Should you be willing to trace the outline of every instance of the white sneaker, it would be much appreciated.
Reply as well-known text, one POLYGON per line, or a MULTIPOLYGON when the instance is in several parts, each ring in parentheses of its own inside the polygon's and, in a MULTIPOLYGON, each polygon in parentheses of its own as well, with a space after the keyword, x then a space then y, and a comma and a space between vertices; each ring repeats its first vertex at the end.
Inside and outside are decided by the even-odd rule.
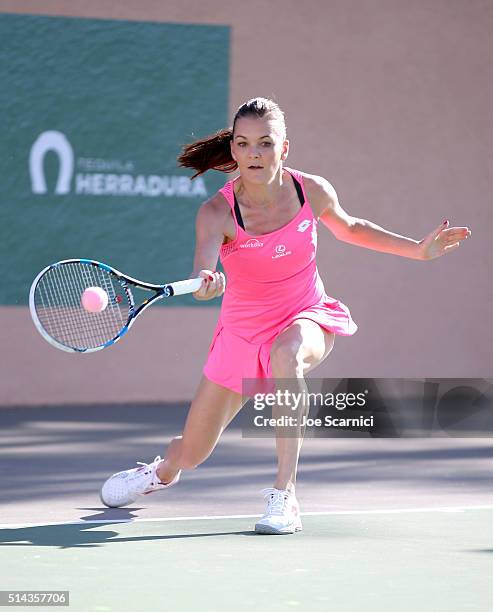
POLYGON ((274 488, 266 488, 261 491, 268 500, 268 505, 265 515, 255 524, 255 532, 264 534, 291 534, 302 530, 299 505, 294 493, 287 490, 282 490, 274 488))
POLYGON ((119 472, 111 476, 103 485, 100 492, 100 498, 103 504, 109 507, 121 507, 133 503, 139 495, 146 495, 155 491, 167 488, 177 483, 180 479, 181 469, 172 481, 165 484, 160 481, 156 473, 157 467, 162 460, 158 455, 150 465, 142 462, 137 462, 140 467, 119 472))

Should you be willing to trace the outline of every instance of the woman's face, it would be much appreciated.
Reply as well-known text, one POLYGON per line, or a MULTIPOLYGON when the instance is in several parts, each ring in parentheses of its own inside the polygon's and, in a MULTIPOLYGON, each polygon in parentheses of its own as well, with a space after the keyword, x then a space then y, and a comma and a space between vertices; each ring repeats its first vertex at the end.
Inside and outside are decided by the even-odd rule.
POLYGON ((253 117, 241 117, 236 121, 231 148, 232 157, 238 164, 238 168, 242 176, 249 181, 257 183, 269 183, 279 170, 280 163, 286 159, 289 148, 289 141, 285 139, 282 124, 277 120, 267 115, 261 118, 253 117))

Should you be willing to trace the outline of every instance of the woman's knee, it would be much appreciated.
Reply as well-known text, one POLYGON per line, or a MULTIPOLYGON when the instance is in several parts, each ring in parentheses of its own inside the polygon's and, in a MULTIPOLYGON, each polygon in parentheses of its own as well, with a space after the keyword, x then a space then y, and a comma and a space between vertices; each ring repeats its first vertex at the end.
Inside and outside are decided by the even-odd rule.
POLYGON ((270 356, 272 369, 274 376, 293 377, 301 376, 324 360, 332 350, 334 344, 335 334, 323 329, 312 321, 299 320, 289 327, 276 339, 271 348, 270 356))
POLYGON ((274 342, 271 348, 270 355, 271 365, 272 371, 275 377, 292 377, 301 376, 303 372, 304 359, 300 341, 294 338, 290 338, 274 342))

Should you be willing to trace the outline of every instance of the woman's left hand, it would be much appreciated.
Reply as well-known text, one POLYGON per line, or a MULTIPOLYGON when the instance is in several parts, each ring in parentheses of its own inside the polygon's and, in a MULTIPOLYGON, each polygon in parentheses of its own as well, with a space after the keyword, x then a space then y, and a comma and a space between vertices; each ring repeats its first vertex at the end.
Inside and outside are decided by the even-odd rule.
POLYGON ((472 234, 468 227, 456 227, 448 228, 449 222, 447 220, 422 240, 419 245, 419 259, 426 260, 430 260, 451 252, 459 246, 461 242, 469 237, 472 234))

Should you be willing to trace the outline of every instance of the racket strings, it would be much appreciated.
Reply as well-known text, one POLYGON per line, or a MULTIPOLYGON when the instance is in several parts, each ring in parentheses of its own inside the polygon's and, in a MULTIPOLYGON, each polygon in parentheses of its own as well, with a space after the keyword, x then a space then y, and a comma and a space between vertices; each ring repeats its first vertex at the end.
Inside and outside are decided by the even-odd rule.
MULTIPOLYGON (((113 316, 113 322, 116 327, 117 332, 124 324, 119 307, 114 310, 116 293, 112 284, 110 281, 111 275, 96 267, 87 265, 81 269, 81 274, 78 278, 74 273, 73 268, 69 270, 74 281, 77 282, 81 296, 86 288, 99 286, 103 288, 108 295, 108 305, 104 312, 107 318, 97 317, 87 317, 81 316, 81 323, 85 326, 87 337, 98 338, 105 336, 107 327, 105 324, 111 316, 117 313, 120 315, 116 320, 113 316)), ((88 313, 82 307, 78 313, 82 314, 98 315, 103 313, 88 313)))
MULTIPOLYGON (((68 311, 69 305, 67 297, 60 290, 59 284, 55 282, 55 275, 46 275, 43 279, 43 284, 37 294, 42 302, 45 326, 53 332, 56 328, 58 319, 61 324, 60 314, 68 311)), ((65 325, 64 337, 72 343, 76 340, 72 331, 72 327, 65 325)), ((38 314, 41 314, 38 307, 38 314)))
POLYGON ((116 337, 128 320, 129 308, 132 304, 126 291, 123 290, 117 278, 110 272, 93 265, 80 262, 72 262, 50 268, 40 279, 35 289, 34 300, 37 316, 45 331, 54 339, 64 345, 81 351, 101 346, 116 337), (100 287, 108 294, 108 306, 102 312, 88 312, 81 304, 82 295, 88 287, 100 287))

